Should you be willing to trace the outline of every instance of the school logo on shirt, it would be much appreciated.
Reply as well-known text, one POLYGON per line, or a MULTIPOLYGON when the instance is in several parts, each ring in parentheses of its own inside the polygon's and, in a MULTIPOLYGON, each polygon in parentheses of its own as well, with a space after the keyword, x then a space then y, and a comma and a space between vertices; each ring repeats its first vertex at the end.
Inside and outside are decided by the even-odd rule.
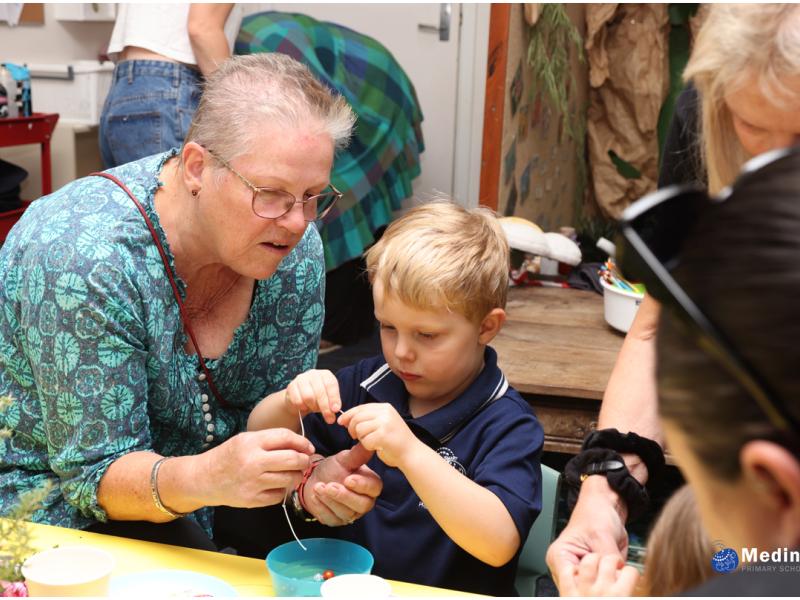
MULTIPOLYGON (((461 474, 466 476, 466 470, 462 464, 458 460, 458 458, 452 450, 443 446, 437 449, 437 453, 450 465, 461 473, 461 474)), ((419 508, 422 509, 427 510, 427 508, 421 500, 419 503, 419 508)))
POLYGON ((436 452, 449 464, 457 470, 463 475, 466 475, 466 469, 458 462, 458 458, 452 450, 446 447, 442 446, 436 452))

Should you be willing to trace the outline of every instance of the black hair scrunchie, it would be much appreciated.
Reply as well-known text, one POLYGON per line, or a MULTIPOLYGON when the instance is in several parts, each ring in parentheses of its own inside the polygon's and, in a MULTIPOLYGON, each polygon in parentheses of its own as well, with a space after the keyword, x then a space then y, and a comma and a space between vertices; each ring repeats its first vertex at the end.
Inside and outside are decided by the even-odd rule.
POLYGON ((568 504, 570 511, 574 508, 583 480, 590 475, 600 474, 606 476, 610 488, 616 492, 625 502, 628 512, 628 522, 636 520, 645 513, 649 505, 649 495, 647 489, 631 475, 619 452, 637 454, 645 464, 648 470, 648 482, 659 477, 665 463, 663 451, 657 442, 640 436, 634 433, 622 434, 617 429, 605 429, 592 432, 588 434, 582 446, 582 451, 567 463, 564 474, 568 489, 568 504))

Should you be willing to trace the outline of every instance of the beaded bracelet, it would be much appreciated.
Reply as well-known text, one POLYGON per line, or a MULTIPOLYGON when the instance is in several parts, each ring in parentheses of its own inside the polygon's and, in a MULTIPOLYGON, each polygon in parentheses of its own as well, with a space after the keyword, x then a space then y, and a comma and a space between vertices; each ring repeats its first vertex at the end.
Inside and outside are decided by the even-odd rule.
MULTIPOLYGON (((294 492, 293 499, 296 503, 294 508, 297 509, 297 503, 304 514, 302 515, 307 522, 316 521, 317 519, 308 511, 303 497, 305 486, 314 470, 325 458, 318 458, 310 463, 303 475, 304 476, 294 492)), ((299 515, 300 513, 296 510, 299 515)))
POLYGON ((158 489, 158 482, 157 484, 158 473, 162 464, 171 457, 162 457, 155 462, 152 467, 150 481, 151 493, 154 503, 159 510, 173 518, 180 518, 188 515, 188 513, 181 513, 174 511, 167 507, 162 503, 158 489))

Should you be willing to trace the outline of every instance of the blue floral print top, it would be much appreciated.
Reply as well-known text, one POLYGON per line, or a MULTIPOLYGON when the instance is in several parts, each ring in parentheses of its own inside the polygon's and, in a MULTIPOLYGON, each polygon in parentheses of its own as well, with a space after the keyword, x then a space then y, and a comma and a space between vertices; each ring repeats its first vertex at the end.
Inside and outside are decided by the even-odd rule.
MULTIPOLYGON (((257 282, 249 315, 236 331, 228 349, 220 358, 206 361, 216 384, 229 407, 219 405, 199 371, 197 357, 183 351, 187 338, 162 260, 143 219, 128 195, 111 181, 96 176, 80 179, 33 203, 14 228, 0 252, 0 395, 11 395, 15 401, 0 416, 0 425, 14 430, 10 438, 0 440, 0 516, 9 513, 19 494, 50 480, 56 485, 34 521, 80 529, 108 518, 97 502, 98 483, 111 462, 130 452, 151 450, 166 456, 198 454, 244 430, 250 411, 262 397, 287 385, 293 377, 315 365, 323 318, 324 268, 322 244, 313 225, 270 278, 257 282)), ((175 150, 111 169, 144 205, 172 263, 173 258, 153 204, 161 168, 175 150)), ((208 507, 193 514, 210 533, 213 513, 208 507)), ((179 289, 183 295, 186 284, 177 279, 179 289)))

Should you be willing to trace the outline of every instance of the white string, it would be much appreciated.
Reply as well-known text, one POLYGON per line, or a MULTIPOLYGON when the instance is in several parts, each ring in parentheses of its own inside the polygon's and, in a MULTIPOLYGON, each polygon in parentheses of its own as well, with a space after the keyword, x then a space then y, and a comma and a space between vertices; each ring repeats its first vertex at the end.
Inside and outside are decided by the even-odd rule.
MULTIPOLYGON (((300 540, 295 531, 292 524, 286 505, 287 500, 289 493, 288 487, 285 492, 284 498, 282 504, 283 511, 292 534, 297 542, 304 551, 307 551, 307 549, 300 540)), ((301 435, 305 438, 305 433, 303 420, 300 412, 298 409, 298 414, 300 423, 301 435)), ((343 414, 343 410, 339 410, 339 415, 343 414)))
MULTIPOLYGON (((297 542, 304 551, 307 551, 307 549, 300 540, 296 533, 294 529, 290 518, 287 510, 286 503, 288 496, 289 492, 289 488, 287 488, 284 497, 282 505, 283 511, 292 534, 297 542)), ((300 421, 301 436, 305 437, 304 425, 301 413, 298 410, 298 414, 300 421)))

